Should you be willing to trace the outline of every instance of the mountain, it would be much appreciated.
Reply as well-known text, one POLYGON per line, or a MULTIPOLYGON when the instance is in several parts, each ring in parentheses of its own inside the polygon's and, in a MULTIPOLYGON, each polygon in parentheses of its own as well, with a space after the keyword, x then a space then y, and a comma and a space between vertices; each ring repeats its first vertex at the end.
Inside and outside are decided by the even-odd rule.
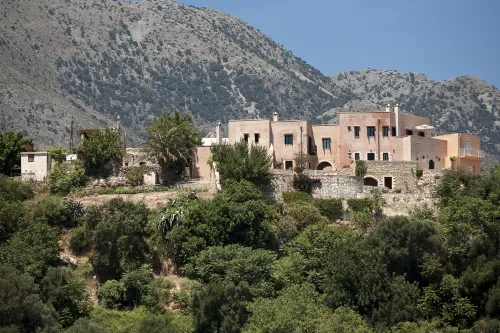
MULTIPOLYGON (((366 70, 345 72, 337 74, 331 77, 332 82, 338 87, 349 90, 366 104, 376 105, 380 107, 389 103, 399 103, 403 105, 403 112, 429 117, 432 124, 436 126, 436 134, 455 132, 471 133, 481 136, 484 149, 497 155, 500 151, 500 90, 480 79, 472 76, 464 76, 441 82, 435 81, 424 75, 415 73, 403 73, 392 70, 386 71, 367 69, 366 70)), ((342 109, 337 108, 324 113, 321 118, 331 121, 338 110, 342 109)))
POLYGON ((112 125, 119 114, 133 145, 141 143, 145 136, 145 127, 166 108, 175 108, 191 114, 204 133, 210 131, 216 122, 242 118, 268 118, 276 111, 284 118, 306 118, 316 122, 333 122, 339 110, 366 110, 381 109, 386 102, 402 102, 407 112, 429 116, 437 126, 437 131, 463 131, 482 135, 489 150, 496 153, 500 151, 498 119, 499 90, 476 78, 464 77, 440 83, 419 74, 369 70, 341 73, 329 78, 270 39, 261 32, 238 19, 213 9, 193 7, 170 1, 119 2, 111 0, 90 1, 86 0, 3 0, 0 7, 0 128, 15 128, 35 137, 39 147, 68 143, 70 123, 74 119, 75 129, 112 125))

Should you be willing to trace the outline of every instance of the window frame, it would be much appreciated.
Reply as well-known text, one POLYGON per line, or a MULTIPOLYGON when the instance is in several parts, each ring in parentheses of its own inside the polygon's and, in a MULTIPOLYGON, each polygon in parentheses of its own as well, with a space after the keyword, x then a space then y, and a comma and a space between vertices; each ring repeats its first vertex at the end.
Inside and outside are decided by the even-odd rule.
POLYGON ((249 141, 249 134, 248 133, 244 133, 243 136, 243 140, 248 143, 249 141))
POLYGON ((418 131, 418 136, 421 137, 425 137, 425 132, 423 131, 418 131))
POLYGON ((285 146, 293 146, 293 134, 284 134, 284 142, 285 146), (291 141, 290 143, 287 143, 287 138, 292 140, 291 141))
POLYGON ((382 129, 382 136, 385 137, 389 137, 389 126, 383 126, 382 129))
POLYGON ((404 135, 409 136, 413 136, 413 130, 411 129, 406 129, 405 133, 407 133, 404 135))
POLYGON ((287 170, 293 170, 293 161, 291 160, 287 160, 285 161, 284 162, 284 169, 287 170), (292 165, 289 167, 287 167, 287 165, 292 165))
POLYGON ((355 138, 359 138, 360 136, 360 126, 354 126, 354 136, 355 138))
POLYGON ((354 160, 356 161, 361 160, 361 154, 358 152, 354 152, 354 160))
POLYGON ((322 146, 324 150, 329 149, 331 149, 331 138, 322 138, 322 146), (324 144, 327 143, 326 145, 324 144))
POLYGON ((260 141, 260 133, 254 133, 254 143, 258 144, 260 141))
POLYGON ((28 154, 28 162, 34 162, 35 158, 35 154, 28 154))
POLYGON ((368 152, 367 154, 366 152, 366 160, 369 161, 375 161, 376 159, 376 154, 372 152, 368 152), (368 156, 373 155, 373 159, 368 158, 370 157, 368 156))
POLYGON ((385 161, 390 161, 390 154, 387 152, 383 152, 382 155, 383 155, 382 158, 383 156, 382 160, 385 161), (385 158, 387 155, 387 159, 385 158))
POLYGON ((370 137, 375 137, 375 126, 367 126, 367 136, 370 137))
POLYGON ((394 137, 398 136, 397 135, 396 127, 392 127, 391 130, 391 135, 394 137))

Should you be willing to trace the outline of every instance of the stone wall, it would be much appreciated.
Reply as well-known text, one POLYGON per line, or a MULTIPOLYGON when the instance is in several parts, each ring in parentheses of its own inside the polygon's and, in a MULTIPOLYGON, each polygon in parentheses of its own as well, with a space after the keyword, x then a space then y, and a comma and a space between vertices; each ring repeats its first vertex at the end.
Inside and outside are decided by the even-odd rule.
MULTIPOLYGON (((385 201, 385 204, 383 208, 383 213, 385 216, 408 215, 408 213, 417 208, 421 208, 426 207, 430 208, 434 210, 437 209, 438 199, 435 197, 426 193, 411 194, 395 193, 382 193, 382 197, 385 201)), ((368 193, 361 193, 363 194, 358 194, 358 198, 364 198, 372 196, 368 193)))
MULTIPOLYGON (((355 176, 340 174, 334 171, 308 170, 304 171, 304 173, 311 177, 322 179, 320 183, 314 183, 312 186, 312 196, 315 198, 354 198, 363 191, 363 185, 361 180, 355 176)), ((281 200, 282 194, 283 192, 294 191, 293 186, 293 172, 284 170, 273 170, 271 184, 263 187, 262 190, 266 199, 272 199, 281 200)))
POLYGON ((403 193, 417 193, 419 190, 417 186, 417 180, 414 174, 417 167, 416 162, 406 161, 393 161, 389 162, 385 161, 365 161, 368 168, 365 176, 365 180, 368 177, 376 179, 379 187, 384 187, 384 177, 392 177, 392 190, 403 193))

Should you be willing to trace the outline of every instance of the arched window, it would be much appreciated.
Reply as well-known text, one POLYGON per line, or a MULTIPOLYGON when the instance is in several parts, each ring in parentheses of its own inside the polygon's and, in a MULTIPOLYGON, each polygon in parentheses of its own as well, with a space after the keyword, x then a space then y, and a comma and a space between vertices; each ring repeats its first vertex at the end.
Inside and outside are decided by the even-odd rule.
POLYGON ((332 167, 331 163, 325 161, 320 163, 319 163, 317 167, 317 170, 331 170, 332 168, 332 167))
POLYGON ((433 160, 429 160, 429 169, 435 169, 435 165, 433 160))

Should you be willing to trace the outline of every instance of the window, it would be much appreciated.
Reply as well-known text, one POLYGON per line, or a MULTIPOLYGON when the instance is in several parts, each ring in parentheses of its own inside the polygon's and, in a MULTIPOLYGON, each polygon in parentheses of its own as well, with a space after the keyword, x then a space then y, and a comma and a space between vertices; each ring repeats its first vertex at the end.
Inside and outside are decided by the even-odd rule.
POLYGON ((323 138, 322 141, 323 149, 330 149, 331 147, 331 142, 330 138, 323 138))
POLYGON ((367 153, 367 160, 375 160, 375 153, 367 153))
POLYGON ((284 136, 284 141, 285 145, 293 145, 293 135, 291 134, 287 134, 285 135, 284 136))
POLYGON ((360 160, 360 153, 355 153, 354 156, 355 156, 355 160, 360 160))
POLYGON ((285 161, 285 169, 288 170, 292 170, 293 168, 293 161, 285 161))
POLYGON ((317 148, 313 143, 312 137, 310 136, 308 136, 308 154, 311 155, 316 155, 317 153, 317 148))
POLYGON ((388 137, 389 135, 389 127, 387 126, 383 126, 382 131, 383 129, 382 133, 383 131, 383 137, 388 137))
POLYGON ((418 136, 423 137, 425 137, 425 132, 419 131, 418 134, 418 136))
POLYGON ((383 161, 389 161, 389 153, 383 153, 383 161))
POLYGON ((392 177, 384 177, 384 186, 388 188, 388 189, 392 189, 393 187, 393 181, 392 177))
POLYGON ((375 137, 375 127, 373 126, 369 126, 368 125, 367 130, 368 137, 375 137))
POLYGON ((406 131, 406 135, 413 135, 413 130, 411 130, 407 129, 406 131))
POLYGON ((396 127, 392 127, 392 136, 396 136, 396 127))
POLYGON ((260 138, 260 134, 259 133, 255 133, 254 136, 254 141, 256 144, 259 143, 260 138))
POLYGON ((354 129, 354 134, 356 138, 358 138, 360 134, 360 128, 359 126, 355 126, 354 129))
POLYGON ((247 142, 248 142, 249 138, 249 134, 244 134, 244 141, 247 142))
POLYGON ((36 155, 32 154, 28 154, 28 162, 34 162, 34 156, 36 155))

